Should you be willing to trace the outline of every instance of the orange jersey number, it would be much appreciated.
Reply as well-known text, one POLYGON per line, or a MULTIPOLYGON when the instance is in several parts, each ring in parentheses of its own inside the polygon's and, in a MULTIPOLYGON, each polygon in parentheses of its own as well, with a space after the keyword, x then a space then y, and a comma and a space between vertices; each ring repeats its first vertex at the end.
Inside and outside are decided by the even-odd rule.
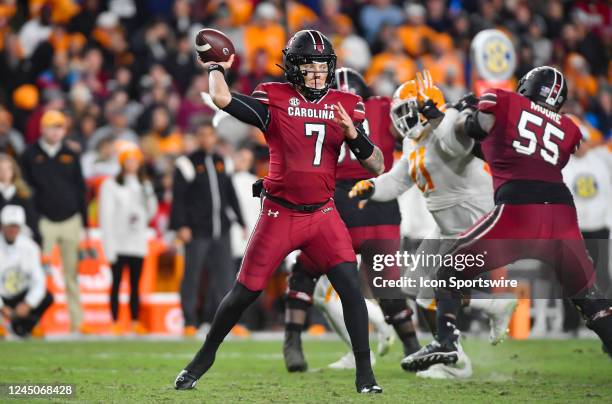
POLYGON ((414 182, 417 186, 423 193, 427 191, 433 191, 435 187, 428 171, 426 170, 424 162, 425 152, 425 147, 420 147, 419 149, 411 152, 409 156, 410 169, 410 174, 414 182), (421 175, 418 179, 417 177, 417 171, 420 171, 421 175))

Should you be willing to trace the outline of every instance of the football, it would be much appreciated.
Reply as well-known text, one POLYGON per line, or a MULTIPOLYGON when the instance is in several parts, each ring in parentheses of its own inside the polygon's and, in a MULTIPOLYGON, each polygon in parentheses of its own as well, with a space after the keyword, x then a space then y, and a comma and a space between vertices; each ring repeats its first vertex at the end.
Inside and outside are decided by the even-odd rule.
POLYGON ((198 32, 195 39, 195 48, 200 59, 204 62, 211 62, 209 61, 220 62, 227 61, 231 55, 235 53, 235 49, 233 44, 229 38, 222 32, 214 29, 206 28, 198 32))

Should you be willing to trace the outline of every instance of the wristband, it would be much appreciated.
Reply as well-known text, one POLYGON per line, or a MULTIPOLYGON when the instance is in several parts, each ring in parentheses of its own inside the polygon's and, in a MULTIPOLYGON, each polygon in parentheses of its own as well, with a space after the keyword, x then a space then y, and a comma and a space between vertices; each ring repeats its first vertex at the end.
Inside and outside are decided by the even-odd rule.
POLYGON ((436 119, 442 117, 444 114, 437 107, 434 102, 430 99, 428 99, 420 109, 420 112, 429 120, 436 119))
POLYGON ((354 139, 350 139, 346 141, 349 147, 355 156, 360 160, 365 160, 373 154, 374 150, 374 145, 367 136, 363 132, 358 129, 358 136, 354 139))
POLYGON ((213 71, 220 71, 224 76, 225 74, 225 69, 220 65, 215 63, 209 66, 208 69, 209 74, 213 71))

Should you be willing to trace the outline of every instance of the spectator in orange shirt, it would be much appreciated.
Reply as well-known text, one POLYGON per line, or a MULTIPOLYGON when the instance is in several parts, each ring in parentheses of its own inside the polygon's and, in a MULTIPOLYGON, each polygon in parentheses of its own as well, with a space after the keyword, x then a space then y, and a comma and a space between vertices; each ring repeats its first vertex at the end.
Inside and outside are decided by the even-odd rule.
POLYGON ((5 38, 6 34, 12 31, 9 23, 15 13, 16 9, 15 4, 0 4, 0 51, 4 50, 5 38))
POLYGON ((588 64, 585 58, 581 55, 577 53, 571 53, 567 56, 564 69, 568 82, 572 83, 575 89, 577 97, 583 106, 588 103, 590 97, 594 97, 597 93, 598 89, 598 85, 596 79, 590 74, 588 64))
POLYGON ((365 74, 365 78, 368 83, 372 83, 381 75, 385 73, 391 77, 397 85, 411 79, 415 76, 417 69, 415 62, 404 52, 403 44, 395 33, 395 30, 391 30, 391 34, 386 43, 386 47, 384 51, 374 56, 370 67, 365 74))
POLYGON ((79 13, 80 8, 76 0, 28 0, 29 8, 31 16, 37 16, 41 13, 41 9, 46 5, 48 5, 51 11, 51 19, 54 24, 64 24, 70 21, 72 17, 79 13))
POLYGON ((449 72, 452 71, 453 82, 448 84, 461 87, 465 86, 464 71, 462 60, 458 57, 457 53, 453 47, 453 42, 451 37, 445 33, 435 33, 431 40, 427 39, 426 43, 431 52, 422 56, 421 60, 423 68, 429 70, 433 80, 436 83, 446 82, 449 76, 449 72))
POLYGON ((156 160, 160 157, 171 155, 178 156, 183 152, 183 140, 180 131, 174 129, 172 124, 169 110, 163 106, 157 106, 152 112, 151 128, 149 133, 143 137, 142 142, 143 151, 146 156, 151 157, 156 160))
POLYGON ((292 32, 296 32, 300 30, 305 29, 312 26, 319 19, 315 12, 308 7, 296 1, 291 0, 287 2, 287 17, 289 30, 292 32))
POLYGON ((412 57, 417 57, 421 55, 424 49, 424 42, 427 38, 431 41, 435 41, 436 37, 436 32, 425 24, 426 20, 426 10, 422 5, 414 3, 406 5, 406 11, 407 17, 406 24, 398 28, 398 32, 397 33, 402 42, 405 49, 412 57))
POLYGON ((275 64, 282 64, 282 50, 286 42, 285 32, 282 26, 278 23, 279 15, 277 8, 273 4, 266 2, 262 2, 256 8, 253 22, 246 27, 244 34, 245 49, 248 69, 251 70, 255 63, 255 58, 258 50, 263 50, 267 53, 269 58, 267 72, 272 75, 278 75, 279 69, 275 64))

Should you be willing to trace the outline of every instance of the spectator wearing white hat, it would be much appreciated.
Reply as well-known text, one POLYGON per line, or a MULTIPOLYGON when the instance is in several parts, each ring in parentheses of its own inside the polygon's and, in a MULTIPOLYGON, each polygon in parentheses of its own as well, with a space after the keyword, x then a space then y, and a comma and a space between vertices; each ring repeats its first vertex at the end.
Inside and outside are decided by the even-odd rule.
MULTIPOLYGON (((21 229, 25 224, 25 210, 19 205, 5 205, 0 214, 1 233, 0 238, 0 313, 5 322, 9 323, 14 334, 23 337, 32 334, 40 336, 42 332, 38 330, 33 331, 43 314, 53 302, 52 296, 46 289, 46 278, 40 263, 41 257, 39 247, 30 238, 20 234, 21 229)), ((6 333, 5 327, 0 326, 0 335, 6 333)))

